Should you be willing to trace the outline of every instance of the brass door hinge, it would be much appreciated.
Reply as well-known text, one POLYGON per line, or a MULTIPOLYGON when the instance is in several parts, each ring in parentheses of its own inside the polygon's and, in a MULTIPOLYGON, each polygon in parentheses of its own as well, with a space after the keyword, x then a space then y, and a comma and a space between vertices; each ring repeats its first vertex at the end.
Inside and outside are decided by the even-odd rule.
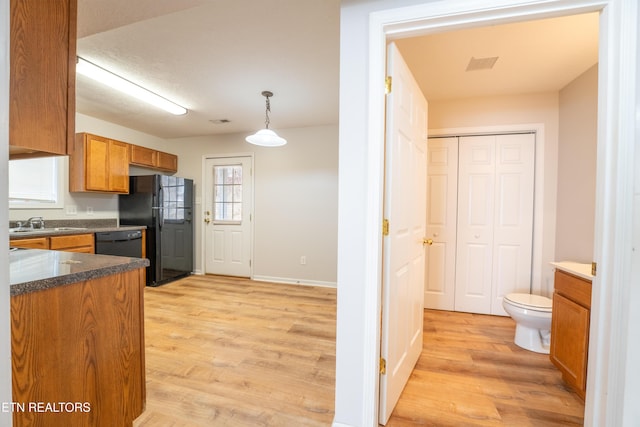
POLYGON ((380 358, 380 374, 385 375, 386 373, 386 361, 384 358, 380 358))
POLYGON ((383 236, 385 236, 389 235, 389 220, 387 219, 383 219, 382 230, 383 236))
POLYGON ((592 262, 591 265, 591 275, 595 277, 597 272, 597 264, 596 262, 592 262))
POLYGON ((387 94, 391 93, 392 89, 392 78, 391 76, 387 76, 385 79, 385 93, 387 94))

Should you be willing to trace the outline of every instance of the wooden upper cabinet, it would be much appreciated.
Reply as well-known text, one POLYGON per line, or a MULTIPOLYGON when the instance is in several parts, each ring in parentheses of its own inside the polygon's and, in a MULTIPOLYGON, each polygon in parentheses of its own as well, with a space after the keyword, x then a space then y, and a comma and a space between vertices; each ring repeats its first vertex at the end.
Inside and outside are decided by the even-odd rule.
POLYGON ((131 164, 138 166, 156 169, 169 172, 177 172, 177 161, 178 159, 176 155, 148 148, 130 144, 131 156, 131 164))
POLYGON ((59 0, 53 1, 31 0, 10 0, 10 63, 9 106, 9 134, 10 158, 33 157, 51 154, 63 155, 68 153, 68 149, 73 143, 75 128, 75 79, 77 4, 76 0, 59 0))
POLYGON ((156 151, 148 148, 135 145, 130 145, 131 153, 131 164, 146 167, 154 167, 154 159, 156 151))
POLYGON ((129 194, 129 165, 140 166, 175 173, 177 169, 177 156, 167 153, 88 133, 77 133, 69 158, 69 188, 71 192, 100 192, 120 194, 129 194))
POLYGON ((69 186, 71 192, 92 192, 129 193, 129 145, 123 142, 85 133, 76 134, 75 147, 69 161, 69 186))
POLYGON ((157 151, 156 156, 155 167, 159 169, 167 171, 176 172, 177 170, 177 163, 178 159, 176 155, 171 154, 159 151, 157 151))

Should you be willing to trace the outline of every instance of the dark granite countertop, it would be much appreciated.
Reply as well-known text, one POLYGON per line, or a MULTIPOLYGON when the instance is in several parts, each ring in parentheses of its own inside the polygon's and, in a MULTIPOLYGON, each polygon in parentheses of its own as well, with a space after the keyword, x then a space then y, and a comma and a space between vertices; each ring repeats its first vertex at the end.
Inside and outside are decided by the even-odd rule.
POLYGON ((23 238, 46 237, 62 235, 70 235, 94 233, 101 232, 116 231, 139 230, 146 229, 146 226, 105 226, 103 227, 54 227, 34 230, 32 231, 10 232, 9 237, 10 240, 23 238))
POLYGON ((10 275, 10 294, 13 296, 97 278, 146 267, 150 262, 144 258, 135 258, 56 251, 52 250, 24 249, 11 250, 9 255, 10 275))

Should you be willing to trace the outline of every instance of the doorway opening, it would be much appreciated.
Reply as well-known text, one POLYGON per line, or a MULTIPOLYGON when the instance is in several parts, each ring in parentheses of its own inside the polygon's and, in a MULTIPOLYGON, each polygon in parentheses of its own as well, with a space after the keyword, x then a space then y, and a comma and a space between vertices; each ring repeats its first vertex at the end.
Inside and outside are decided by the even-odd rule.
MULTIPOLYGON (((410 20, 401 20, 397 15, 392 19, 387 15, 381 13, 380 16, 375 16, 372 20, 372 26, 374 29, 371 33, 370 46, 378 46, 379 41, 374 38, 380 33, 376 33, 376 29, 379 29, 387 36, 388 40, 396 40, 406 34, 414 34, 421 31, 428 31, 435 32, 442 29, 442 22, 429 22, 425 21, 420 23, 418 19, 410 20)), ((457 20, 451 19, 451 28, 466 26, 491 23, 496 23, 505 19, 504 15, 489 13, 490 17, 484 16, 480 17, 480 12, 455 11, 461 15, 457 20), (474 15, 476 19, 470 18, 470 15, 474 15)), ((572 12, 565 5, 562 7, 555 5, 551 9, 537 10, 535 6, 526 10, 523 15, 519 15, 512 11, 507 14, 511 20, 515 20, 522 19, 522 16, 531 16, 532 18, 536 16, 565 15, 572 12)), ((577 12, 594 11, 609 6, 608 2, 604 1, 598 5, 590 3, 588 9, 577 0, 574 5, 574 10, 577 12), (579 3, 583 8, 577 7, 579 3)), ((613 95, 608 97, 602 105, 612 108, 616 103, 625 101, 624 96, 616 91, 613 95)), ((371 49, 372 55, 371 63, 373 65, 374 70, 383 63, 383 56, 381 50, 371 49)), ((605 66, 616 68, 619 64, 620 58, 613 53, 613 60, 605 54, 604 58, 609 61, 605 66)), ((369 92, 373 101, 372 102, 382 98, 381 90, 371 85, 369 92)), ((369 163, 369 176, 374 178, 380 174, 375 172, 380 166, 369 163)), ((372 134, 378 135, 377 128, 374 120, 369 120, 370 129, 372 134)), ((432 15, 427 14, 427 20, 436 17, 442 17, 443 12, 436 7, 439 11, 432 15)), ((373 141, 373 145, 370 140, 370 146, 381 146, 380 141, 373 141)), ((604 115, 601 111, 599 121, 602 125, 604 115)), ((370 115, 370 119, 374 119, 376 116, 375 108, 373 114, 370 115)), ((593 344, 601 347, 606 338, 602 338, 601 344, 593 344)), ((609 17, 602 22, 614 22, 609 17)), ((377 248, 372 248, 371 254, 377 251, 377 248)), ((630 123, 625 120, 625 126, 629 127, 630 123)), ((373 199, 379 198, 379 195, 373 195, 373 199)), ((371 215, 370 222, 375 215, 371 215)), ((620 149, 617 145, 615 149, 620 149)), ((606 256, 611 256, 608 252, 606 256)), ((601 137, 605 134, 600 133, 601 137)), ((375 75, 375 71, 371 75, 375 75)), ((374 155, 371 160, 376 156, 374 155)))

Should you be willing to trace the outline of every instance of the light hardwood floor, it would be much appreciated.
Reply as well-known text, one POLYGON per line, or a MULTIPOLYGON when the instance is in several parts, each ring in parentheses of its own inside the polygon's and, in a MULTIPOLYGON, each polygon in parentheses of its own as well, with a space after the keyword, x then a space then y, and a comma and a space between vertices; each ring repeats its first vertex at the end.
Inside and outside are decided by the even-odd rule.
POLYGON ((407 426, 538 426, 542 427, 583 425, 584 403, 562 380, 561 374, 549 360, 549 356, 524 350, 513 343, 515 325, 512 318, 431 310, 425 310, 423 351, 388 425, 392 427, 407 426))
MULTIPOLYGON (((330 426, 333 419, 335 368, 335 289, 255 282, 249 280, 214 276, 192 276, 145 292, 147 410, 134 422, 135 427, 258 426, 330 426)), ((512 343, 514 324, 509 318, 425 310, 425 332, 423 353, 390 421, 388 426, 565 426, 582 424, 583 404, 573 392, 565 387, 558 372, 546 356, 524 351, 512 343)))
POLYGON ((248 280, 210 276, 192 276, 157 288, 147 288, 145 292, 145 327, 147 379, 147 407, 134 425, 151 427, 230 426, 329 426, 333 418, 335 365, 335 289, 254 282, 248 280))

